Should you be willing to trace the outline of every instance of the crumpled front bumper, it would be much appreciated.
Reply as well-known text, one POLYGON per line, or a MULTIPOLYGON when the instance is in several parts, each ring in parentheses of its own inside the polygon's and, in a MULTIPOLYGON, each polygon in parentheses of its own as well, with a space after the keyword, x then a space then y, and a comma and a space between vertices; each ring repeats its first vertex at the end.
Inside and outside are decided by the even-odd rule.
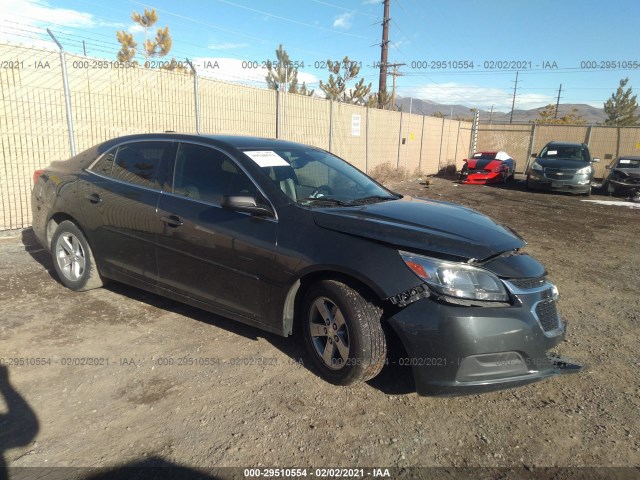
POLYGON ((557 328, 545 330, 536 314, 540 303, 551 302, 549 294, 553 286, 547 282, 544 287, 522 294, 513 295, 515 305, 504 307, 469 307, 446 304, 430 298, 421 299, 405 307, 387 321, 400 337, 408 356, 397 361, 401 364, 412 368, 418 395, 457 395, 472 394, 520 386, 560 374, 579 372, 582 367, 574 362, 547 353, 564 339, 565 323, 558 317, 557 328))

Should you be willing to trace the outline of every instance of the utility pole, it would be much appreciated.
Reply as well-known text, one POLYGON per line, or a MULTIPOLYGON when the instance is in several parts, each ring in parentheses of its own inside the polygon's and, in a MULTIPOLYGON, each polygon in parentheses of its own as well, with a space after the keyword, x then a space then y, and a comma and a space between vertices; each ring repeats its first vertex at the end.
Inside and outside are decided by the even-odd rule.
POLYGON ((395 111, 395 101, 396 81, 396 77, 398 76, 402 76, 404 75, 396 71, 398 67, 406 65, 405 63, 394 63, 387 66, 394 68, 393 69, 393 73, 388 74, 393 76, 392 90, 391 109, 393 111, 395 111))
POLYGON ((389 27, 390 19, 389 15, 390 9, 390 0, 384 0, 384 18, 382 24, 383 28, 382 35, 379 82, 378 97, 378 107, 382 110, 384 103, 382 96, 382 92, 386 92, 387 87, 386 82, 387 70, 389 34, 389 27))
POLYGON ((492 117, 493 113, 494 105, 492 105, 490 113, 489 122, 490 126, 492 123, 492 117))
POLYGON ((554 118, 558 118, 559 103, 560 101, 562 88, 562 84, 560 84, 556 105, 554 118))
POLYGON ((516 78, 515 80, 514 91, 513 96, 511 113, 510 118, 510 124, 512 124, 513 114, 514 109, 515 105, 516 96, 518 80, 518 76, 519 72, 517 70, 516 74, 516 78))

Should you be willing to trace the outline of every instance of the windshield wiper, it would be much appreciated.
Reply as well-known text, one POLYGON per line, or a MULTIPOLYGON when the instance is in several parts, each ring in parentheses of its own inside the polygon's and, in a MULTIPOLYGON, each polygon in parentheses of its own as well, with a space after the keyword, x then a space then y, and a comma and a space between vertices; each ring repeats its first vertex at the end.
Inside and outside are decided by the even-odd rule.
POLYGON ((307 197, 297 200, 298 203, 307 204, 322 204, 332 206, 348 206, 351 204, 334 198, 328 197, 322 196, 324 197, 307 197))
POLYGON ((361 205, 365 204, 383 202, 383 201, 396 200, 400 198, 400 196, 376 195, 372 195, 370 196, 364 197, 352 200, 347 204, 352 205, 361 205))

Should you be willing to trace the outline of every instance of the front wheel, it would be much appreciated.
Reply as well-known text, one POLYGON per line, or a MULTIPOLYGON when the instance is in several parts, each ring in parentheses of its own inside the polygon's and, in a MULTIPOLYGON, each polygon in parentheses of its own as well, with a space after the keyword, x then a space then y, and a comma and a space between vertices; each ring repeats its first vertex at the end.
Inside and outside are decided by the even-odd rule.
POLYGON ((321 377, 332 384, 341 385, 349 385, 369 380, 377 375, 383 368, 387 353, 386 340, 381 323, 382 310, 364 298, 359 292, 340 282, 327 280, 313 285, 305 295, 302 308, 303 333, 305 344, 312 361, 317 368, 321 377))
POLYGON ((53 236, 51 249, 53 257, 55 270, 62 283, 73 291, 84 291, 101 287, 103 283, 96 266, 91 249, 82 231, 72 221, 63 221, 58 226, 53 236))

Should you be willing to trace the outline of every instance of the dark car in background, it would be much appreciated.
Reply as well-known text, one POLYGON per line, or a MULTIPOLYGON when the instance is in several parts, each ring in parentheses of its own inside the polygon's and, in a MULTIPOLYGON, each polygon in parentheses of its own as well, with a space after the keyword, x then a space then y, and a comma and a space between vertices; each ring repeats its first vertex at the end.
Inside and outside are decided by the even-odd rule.
POLYGON ((398 337, 407 351, 400 364, 412 367, 418 394, 462 394, 517 386, 580 368, 547 353, 564 339, 565 324, 556 310, 557 288, 547 279, 545 268, 531 257, 518 251, 526 244, 515 232, 472 210, 454 204, 397 195, 325 150, 291 142, 251 137, 144 134, 112 139, 35 173, 32 200, 34 233, 53 257, 55 269, 62 283, 76 292, 98 287, 111 278, 283 336, 299 331, 318 374, 331 383, 346 385, 375 378, 387 361, 387 335, 398 337))
POLYGON ((467 184, 484 184, 501 182, 505 183, 513 178, 515 173, 516 163, 510 155, 503 151, 491 152, 475 152, 470 159, 464 159, 464 164, 461 170, 460 177, 460 182, 467 184))
POLYGON ((640 194, 640 156, 620 156, 605 167, 609 171, 602 184, 602 192, 614 195, 627 195, 631 196, 640 194))
POLYGON ((576 194, 590 195, 592 190, 592 183, 595 171, 592 164, 601 161, 597 158, 592 158, 588 146, 582 143, 560 142, 554 141, 548 143, 539 153, 530 155, 535 159, 528 169, 526 183, 527 189, 539 189, 568 192, 576 194))

